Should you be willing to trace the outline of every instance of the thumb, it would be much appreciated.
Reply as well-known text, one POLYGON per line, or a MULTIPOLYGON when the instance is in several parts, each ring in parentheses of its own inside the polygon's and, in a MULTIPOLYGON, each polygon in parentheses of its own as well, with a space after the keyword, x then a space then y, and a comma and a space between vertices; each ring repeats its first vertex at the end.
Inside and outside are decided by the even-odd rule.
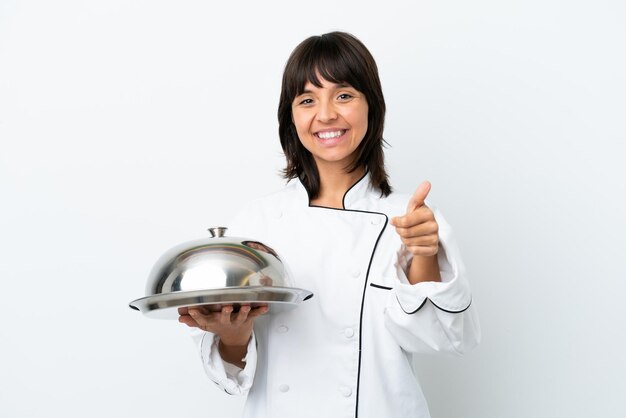
POLYGON ((410 199, 407 208, 407 213, 409 213, 420 207, 424 205, 424 202, 429 193, 431 189, 431 183, 428 181, 423 181, 420 185, 416 190, 410 199))

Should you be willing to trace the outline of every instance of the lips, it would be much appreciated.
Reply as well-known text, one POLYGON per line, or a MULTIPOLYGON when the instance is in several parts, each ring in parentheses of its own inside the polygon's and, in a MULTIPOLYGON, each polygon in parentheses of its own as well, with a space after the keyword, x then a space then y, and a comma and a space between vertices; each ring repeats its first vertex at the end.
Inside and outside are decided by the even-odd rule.
POLYGON ((347 131, 344 129, 338 129, 340 130, 328 131, 329 130, 325 131, 318 132, 315 134, 318 138, 323 139, 331 139, 339 137, 343 135, 347 131))
POLYGON ((322 146, 330 147, 339 144, 345 137, 347 130, 345 129, 338 129, 334 130, 328 130, 317 132, 314 135, 322 146))

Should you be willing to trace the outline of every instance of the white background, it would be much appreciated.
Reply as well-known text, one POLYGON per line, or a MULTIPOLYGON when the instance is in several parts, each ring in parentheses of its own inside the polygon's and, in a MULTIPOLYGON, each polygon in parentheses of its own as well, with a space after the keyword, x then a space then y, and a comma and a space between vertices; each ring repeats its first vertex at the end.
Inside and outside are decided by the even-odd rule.
POLYGON ((227 223, 232 213, 251 199, 277 189, 284 184, 277 173, 284 163, 277 137, 276 113, 282 69, 291 50, 306 37, 336 29, 352 32, 368 46, 378 63, 388 106, 386 130, 388 165, 395 189, 410 193, 424 178, 433 182, 432 198, 454 227, 467 264, 484 335, 482 344, 465 358, 418 357, 418 372, 435 418, 625 417, 626 327, 624 252, 626 248, 624 142, 626 138, 626 6, 622 0, 400 1, 231 1, 0 1, 0 417, 105 417, 238 416, 243 399, 227 397, 205 378, 187 331, 174 321, 155 321, 127 308, 127 302, 142 296, 148 272, 160 254, 177 243, 206 236, 205 227, 227 223))

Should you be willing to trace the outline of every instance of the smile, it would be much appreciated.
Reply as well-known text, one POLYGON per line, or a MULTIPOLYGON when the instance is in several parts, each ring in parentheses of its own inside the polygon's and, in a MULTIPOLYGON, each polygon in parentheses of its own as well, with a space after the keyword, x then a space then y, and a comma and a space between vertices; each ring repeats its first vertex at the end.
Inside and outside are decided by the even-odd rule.
POLYGON ((332 139, 337 138, 345 134, 346 130, 339 130, 335 131, 331 131, 319 132, 315 134, 318 138, 323 139, 332 139))

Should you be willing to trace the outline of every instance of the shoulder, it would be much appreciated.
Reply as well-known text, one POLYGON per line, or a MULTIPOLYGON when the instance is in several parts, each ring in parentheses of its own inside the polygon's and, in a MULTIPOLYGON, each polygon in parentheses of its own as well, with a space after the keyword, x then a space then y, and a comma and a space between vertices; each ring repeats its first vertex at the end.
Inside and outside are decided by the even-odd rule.
POLYGON ((248 207, 256 211, 259 211, 272 213, 277 209, 293 203, 297 199, 298 195, 297 184, 293 180, 282 188, 273 192, 257 197, 249 202, 248 207))
MULTIPOLYGON (((402 192, 393 192, 389 195, 385 197, 380 195, 380 191, 375 194, 370 194, 370 202, 373 206, 372 209, 386 214, 389 216, 397 216, 405 214, 410 200, 413 194, 402 192)), ((433 212, 438 220, 440 217, 443 221, 443 217, 439 209, 431 199, 426 199, 425 203, 433 212)))
POLYGON ((409 194, 394 192, 387 196, 381 196, 380 190, 374 189, 370 191, 368 199, 368 205, 370 209, 379 212, 384 213, 388 215, 395 216, 399 215, 405 212, 408 203, 411 196, 409 194))
POLYGON ((389 196, 383 198, 386 204, 391 207, 397 208, 401 208, 405 209, 410 199, 411 195, 407 193, 399 192, 392 192, 389 196))
POLYGON ((291 182, 281 189, 255 198, 245 202, 241 208, 236 212, 231 221, 231 228, 232 233, 242 235, 249 235, 253 234, 257 235, 262 233, 261 229, 266 225, 268 220, 279 217, 288 205, 295 200, 297 193, 295 189, 295 185, 291 182))

